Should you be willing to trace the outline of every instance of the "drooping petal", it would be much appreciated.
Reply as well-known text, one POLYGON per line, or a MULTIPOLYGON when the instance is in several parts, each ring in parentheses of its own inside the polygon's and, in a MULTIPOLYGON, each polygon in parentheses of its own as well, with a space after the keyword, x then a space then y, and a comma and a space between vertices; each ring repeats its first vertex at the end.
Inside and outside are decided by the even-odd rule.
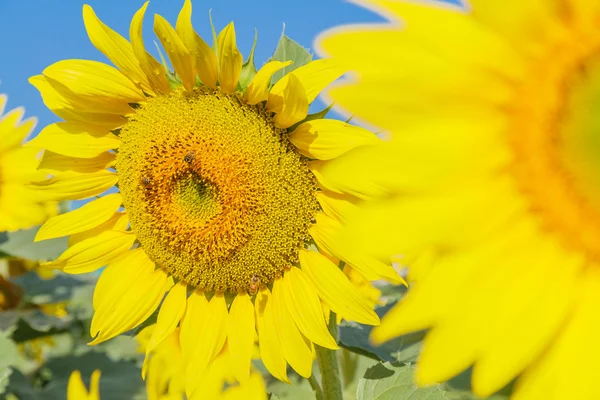
POLYGON ((146 98, 138 87, 118 70, 101 62, 86 60, 61 60, 44 69, 43 74, 49 81, 50 85, 70 102, 76 110, 113 113, 123 115, 130 114, 132 110, 129 104, 142 102, 146 98))
POLYGON ((281 107, 275 107, 269 98, 267 102, 267 110, 275 112, 274 122, 277 127, 283 128, 287 128, 302 120, 307 116, 309 104, 307 101, 305 89, 299 79, 292 75, 290 75, 284 90, 281 96, 281 107))
POLYGON ((254 344, 255 330, 254 307, 248 294, 246 293, 238 293, 231 305, 229 313, 227 339, 232 371, 234 375, 239 382, 244 382, 248 379, 251 367, 251 358, 254 344))
POLYGON ((102 193, 115 185, 118 181, 118 175, 113 172, 104 170, 99 172, 84 174, 67 172, 56 176, 45 181, 32 183, 30 187, 38 192, 43 197, 50 200, 79 200, 88 198, 102 193))
POLYGON ((305 122, 300 125, 289 135, 289 139, 298 149, 300 153, 312 159, 325 160, 329 160, 337 157, 356 147, 372 144, 377 144, 380 140, 376 135, 366 129, 337 120, 323 119, 319 119, 305 122))
POLYGON ((144 363, 142 369, 142 377, 145 379, 147 371, 148 361, 150 357, 150 353, 170 335, 174 332, 183 316, 185 311, 187 296, 187 288, 184 283, 180 282, 171 288, 160 308, 156 324, 149 342, 146 347, 146 353, 144 363))
POLYGON ((39 135, 29 142, 27 146, 40 147, 59 154, 73 157, 88 158, 96 157, 109 150, 118 148, 121 142, 119 138, 108 131, 104 128, 83 123, 77 122, 58 122, 47 126, 41 131, 39 135))
POLYGON ((237 86, 243 62, 243 58, 236 45, 236 35, 233 22, 231 22, 218 34, 218 45, 219 83, 222 91, 229 94, 233 93, 237 86))
POLYGON ((271 301, 271 292, 267 289, 263 289, 256 294, 255 305, 256 325, 259 337, 259 345, 261 358, 268 371, 276 378, 284 382, 290 383, 286 370, 287 365, 282 352, 282 345, 277 333, 277 330, 274 323, 273 309, 271 301))
POLYGON ((155 264, 147 257, 143 251, 137 251, 139 262, 131 263, 117 263, 110 265, 107 269, 120 268, 117 279, 112 282, 112 286, 107 290, 105 285, 101 286, 107 291, 95 298, 95 311, 92 321, 90 331, 91 336, 95 338, 89 345, 98 344, 129 330, 137 326, 148 318, 157 308, 164 296, 167 280, 167 276, 161 269, 155 270, 155 264))
POLYGON ((253 105, 268 99, 269 93, 269 88, 272 76, 276 72, 292 63, 292 61, 280 62, 282 61, 270 61, 263 65, 251 81, 244 94, 244 97, 247 103, 253 105))
POLYGON ((153 94, 147 78, 140 66, 130 43, 123 37, 103 23, 96 15, 92 7, 86 4, 83 7, 83 17, 85 26, 90 40, 96 48, 115 64, 119 70, 133 82, 143 88, 144 90, 153 94))
POLYGON ((179 36, 187 48, 191 53, 195 62, 195 70, 203 84, 209 88, 215 89, 218 78, 218 65, 216 55, 210 46, 197 34, 193 28, 191 20, 192 12, 192 7, 191 0, 185 0, 184 4, 177 19, 176 30, 179 36))
POLYGON ((312 372, 313 352, 313 346, 311 342, 302 335, 292 318, 288 309, 287 310, 281 279, 277 279, 273 284, 273 290, 271 299, 271 303, 273 308, 273 317, 275 328, 281 341, 281 347, 286 360, 299 375, 306 378, 310 377, 312 372))
POLYGON ((311 341, 323 347, 334 349, 338 348, 337 344, 331 335, 326 326, 322 309, 318 294, 312 283, 299 268, 292 267, 284 273, 281 286, 286 308, 296 324, 299 330, 311 341))
POLYGON ((34 241, 38 241, 65 236, 85 231, 93 228, 109 220, 122 203, 122 199, 119 193, 107 195, 88 203, 77 209, 54 217, 47 221, 38 231, 34 241))
POLYGON ((59 268, 68 273, 74 274, 78 274, 90 272, 104 266, 125 253, 131 248, 136 239, 134 234, 130 232, 116 231, 107 231, 97 236, 88 239, 71 246, 66 250, 54 261, 43 263, 42 266, 46 268, 59 268))
POLYGON ((191 54, 173 28, 162 16, 155 14, 154 25, 154 30, 166 51, 175 71, 182 82, 187 91, 191 91, 195 84, 195 78, 194 61, 191 54))
POLYGON ((171 89, 166 76, 166 69, 156 59, 146 52, 142 32, 144 15, 149 2, 147 0, 140 9, 135 14, 131 21, 129 34, 133 51, 139 63, 141 68, 147 77, 154 91, 164 94, 170 93, 171 89))
POLYGON ((323 301, 334 311, 345 319, 350 320, 369 325, 379 325, 379 318, 377 315, 340 269, 332 262, 328 258, 317 252, 311 251, 301 250, 299 254, 300 262, 302 269, 311 280, 323 301))
POLYGON ((198 376, 202 375, 211 362, 219 353, 223 347, 227 334, 227 323, 228 311, 224 296, 221 294, 214 294, 206 308, 206 314, 201 316, 195 316, 202 319, 199 337, 193 338, 194 344, 192 355, 187 364, 186 371, 186 394, 191 397, 198 387, 198 376))

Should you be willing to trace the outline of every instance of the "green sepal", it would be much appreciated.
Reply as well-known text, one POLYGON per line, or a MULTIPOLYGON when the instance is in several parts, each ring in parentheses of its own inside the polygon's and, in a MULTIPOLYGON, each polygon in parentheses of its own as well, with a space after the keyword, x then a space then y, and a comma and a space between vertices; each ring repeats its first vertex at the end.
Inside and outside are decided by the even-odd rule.
POLYGON ((275 84, 280 79, 287 74, 295 69, 304 65, 312 61, 313 54, 307 49, 285 35, 285 24, 284 24, 281 36, 276 49, 269 61, 292 61, 292 64, 281 69, 274 74, 271 80, 271 84, 275 84))
POLYGON ((166 73, 166 77, 170 85, 170 89, 175 89, 183 84, 182 83, 181 81, 174 71, 171 71, 169 68, 165 58, 157 42, 155 40, 154 43, 156 47, 159 54, 160 60, 161 58, 161 63, 165 69, 166 73))
POLYGON ((243 91, 247 88, 250 83, 257 73, 257 70, 254 63, 254 55, 257 42, 258 34, 256 28, 255 31, 254 41, 248 57, 244 63, 241 70, 238 82, 238 88, 243 91))

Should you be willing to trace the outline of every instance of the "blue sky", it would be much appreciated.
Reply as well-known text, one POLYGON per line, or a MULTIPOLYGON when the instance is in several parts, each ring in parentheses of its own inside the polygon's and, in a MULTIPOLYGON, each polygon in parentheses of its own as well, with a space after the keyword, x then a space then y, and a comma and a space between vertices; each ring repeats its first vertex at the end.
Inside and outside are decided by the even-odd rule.
MULTIPOLYGON (((39 120, 36 133, 46 124, 59 120, 45 108, 37 91, 27 81, 28 77, 41 73, 46 66, 62 59, 74 58, 107 61, 103 55, 93 47, 86 34, 81 14, 82 5, 86 3, 92 6, 101 20, 122 35, 128 38, 129 24, 132 16, 144 2, 140 0, 37 0, 33 1, 11 0, 0 0, 0 93, 6 93, 9 98, 8 108, 24 105, 28 116, 37 116, 39 120)), ((315 36, 327 28, 346 23, 382 21, 380 17, 353 4, 340 0, 194 0, 193 5, 193 22, 198 33, 210 43, 212 39, 207 12, 212 9, 213 20, 218 31, 231 20, 235 22, 239 48, 246 57, 253 42, 254 28, 258 30, 259 37, 255 57, 257 66, 263 65, 275 48, 285 22, 286 34, 306 47, 312 48, 315 36)), ((156 54, 153 43, 156 38, 152 32, 153 14, 160 14, 174 24, 183 0, 152 0, 146 13, 144 32, 147 47, 156 54)))

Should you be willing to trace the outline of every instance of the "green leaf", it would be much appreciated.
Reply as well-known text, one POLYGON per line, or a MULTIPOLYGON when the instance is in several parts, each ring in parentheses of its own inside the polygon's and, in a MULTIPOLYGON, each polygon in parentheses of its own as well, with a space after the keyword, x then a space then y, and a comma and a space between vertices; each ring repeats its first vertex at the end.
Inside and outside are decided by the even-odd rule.
POLYGON ((30 229, 6 233, 9 239, 0 245, 0 252, 12 256, 24 258, 28 260, 39 261, 44 261, 56 259, 68 246, 68 238, 64 237, 62 238, 52 239, 34 243, 34 239, 40 227, 35 227, 30 229))
POLYGON ((257 72, 254 62, 254 57, 255 49, 257 42, 258 34, 256 29, 255 32, 254 41, 249 55, 245 63, 243 64, 238 83, 240 87, 243 91, 250 83, 255 76, 257 72))
POLYGON ((0 232, 0 244, 1 244, 7 241, 8 240, 8 236, 7 232, 0 232))
POLYGON ((305 48, 285 35, 285 23, 283 29, 283 30, 276 49, 270 61, 276 60, 277 61, 292 61, 292 64, 276 72, 271 79, 271 84, 275 84, 280 79, 287 74, 295 69, 308 63, 312 60, 313 55, 305 48))
POLYGON ((8 330, 12 329, 12 339, 18 343, 63 332, 69 329, 70 324, 72 320, 71 316, 64 318, 60 318, 46 314, 37 309, 28 309, 24 310, 11 310, 0 313, 0 329, 6 328, 8 330))
POLYGON ((46 304, 64 301, 71 299, 76 288, 94 284, 96 279, 88 275, 75 276, 62 273, 57 271, 55 277, 51 279, 42 279, 34 272, 30 272, 20 276, 9 279, 22 288, 24 292, 24 301, 36 304, 46 304))
POLYGON ((398 363, 380 363, 368 369, 359 383, 357 391, 357 400, 446 400, 450 398, 446 396, 445 391, 439 386, 423 388, 417 388, 413 383, 413 368, 409 365, 398 363))

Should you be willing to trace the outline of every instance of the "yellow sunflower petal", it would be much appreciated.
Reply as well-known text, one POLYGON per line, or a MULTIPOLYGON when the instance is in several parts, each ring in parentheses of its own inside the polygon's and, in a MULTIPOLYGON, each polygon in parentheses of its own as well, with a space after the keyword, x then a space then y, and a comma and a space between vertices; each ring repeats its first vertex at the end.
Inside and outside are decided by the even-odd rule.
POLYGON ((126 213, 122 212, 115 212, 107 221, 91 229, 78 233, 73 234, 69 236, 68 243, 69 246, 72 246, 77 243, 82 241, 96 236, 106 231, 113 230, 120 231, 124 231, 128 228, 129 224, 129 219, 126 213))
MULTIPOLYGON (((135 268, 147 262, 148 258, 144 251, 140 248, 136 248, 125 253, 110 263, 102 272, 95 287, 93 295, 92 304, 94 309, 98 309, 101 302, 107 301, 111 291, 117 286, 125 286, 131 282, 121 282, 120 277, 123 270, 130 270, 130 268, 135 268)), ((142 269, 135 269, 138 273, 142 273, 142 269)))
POLYGON ((284 382, 290 383, 286 369, 287 365, 282 352, 282 344, 278 337, 275 325, 271 300, 271 292, 267 289, 263 289, 258 292, 255 300, 256 325, 259 337, 260 356, 267 370, 276 378, 284 382))
POLYGON ((140 67, 131 45, 127 40, 103 23, 96 15, 92 7, 86 4, 83 7, 83 17, 86 30, 90 39, 94 46, 108 58, 133 82, 152 94, 152 89, 149 84, 146 76, 140 67))
POLYGON ((322 190, 315 194, 320 205, 326 215, 335 219, 341 222, 345 222, 359 211, 360 207, 360 200, 359 200, 352 196, 322 190))
POLYGON ((0 114, 0 152, 2 152, 12 148, 18 147, 27 137, 31 132, 37 123, 37 119, 32 118, 22 121, 24 113, 24 109, 20 107, 12 110, 4 115, 0 114))
POLYGON ((195 84, 195 79, 194 60, 191 54, 173 28, 162 16, 155 14, 154 25, 154 30, 166 51, 175 71, 182 82, 186 90, 191 91, 195 84))
POLYGON ((371 325, 379 325, 379 318, 377 315, 340 269, 326 257, 317 252, 301 250, 299 254, 300 262, 302 269, 311 280, 323 301, 334 311, 344 319, 351 320, 361 323, 371 325))
POLYGON ((326 348, 335 349, 339 348, 326 326, 322 309, 318 294, 312 283, 305 275, 301 269, 292 267, 284 273, 281 286, 286 307, 300 331, 310 340, 315 343, 326 348))
POLYGON ((273 308, 273 316, 275 328, 281 341, 281 345, 282 351, 286 360, 299 375, 306 378, 310 377, 312 372, 313 352, 313 346, 311 342, 302 335, 292 318, 286 305, 284 289, 280 278, 273 283, 273 290, 271 299, 271 303, 273 308))
POLYGON ((217 49, 218 53, 219 73, 219 83, 222 91, 229 94, 235 90, 239 79, 243 62, 243 58, 236 45, 236 35, 233 22, 231 22, 218 34, 218 45, 217 49))
POLYGON ((161 270, 155 270, 155 264, 146 256, 142 262, 126 265, 121 263, 111 265, 107 268, 121 267, 119 278, 109 290, 97 297, 95 310, 90 329, 90 334, 94 339, 89 345, 95 345, 114 337, 135 327, 142 323, 156 310, 164 296, 168 276, 161 270))
POLYGON ((118 231, 107 231, 97 236, 78 243, 70 247, 64 252, 54 261, 43 263, 42 266, 46 268, 59 268, 68 273, 74 274, 78 274, 90 272, 104 266, 128 251, 132 246, 136 239, 133 233, 118 231))
POLYGON ((197 34, 193 28, 191 20, 192 12, 192 7, 191 0, 185 0, 184 4, 177 19, 176 28, 177 33, 193 56, 195 61, 195 69, 198 76, 202 83, 209 88, 214 89, 216 88, 218 77, 218 64, 216 55, 210 46, 197 34))
POLYGON ((302 120, 307 116, 309 104, 307 100, 305 90, 300 80, 293 75, 289 75, 286 86, 282 94, 281 99, 282 99, 281 108, 274 108, 270 100, 266 102, 268 111, 277 112, 274 118, 274 122, 277 127, 283 128, 287 128, 302 120))
POLYGON ((315 241, 318 247, 330 255, 343 260, 351 265, 363 275, 367 280, 385 279, 396 284, 406 284, 403 278, 399 276, 392 266, 384 263, 367 254, 355 251, 353 247, 348 245, 339 239, 339 234, 343 229, 342 225, 338 222, 327 216, 322 213, 315 214, 316 224, 312 225, 309 229, 310 234, 315 241))
POLYGON ((255 332, 254 307, 248 294, 246 293, 239 293, 233 301, 229 310, 227 339, 230 358, 232 366, 233 374, 239 382, 244 382, 248 379, 250 371, 255 332))
POLYGON ((202 330, 205 325, 203 321, 207 313, 208 303, 205 294, 194 291, 190 295, 187 300, 186 309, 184 316, 181 323, 180 338, 182 353, 185 365, 188 363, 193 353, 197 339, 202 334, 202 330))
POLYGON ((106 112, 124 115, 133 112, 129 104, 143 101, 145 97, 139 88, 118 70, 101 62, 85 60, 61 60, 44 69, 43 74, 49 81, 50 85, 81 111, 106 112))
POLYGON ((141 8, 137 11, 132 19, 129 32, 132 48, 141 68, 147 77, 152 88, 159 93, 166 94, 170 93, 171 89, 166 76, 166 71, 163 65, 159 63, 156 59, 146 52, 145 46, 143 41, 142 32, 144 15, 149 2, 147 0, 141 8))
POLYGON ((96 157, 90 158, 75 158, 56 153, 46 150, 38 167, 42 171, 57 174, 65 172, 91 173, 100 171, 108 168, 114 166, 116 159, 116 153, 105 152, 96 157))
POLYGON ((31 184, 31 188, 36 191, 45 198, 51 200, 79 200, 88 198, 102 193, 115 185, 118 181, 118 176, 114 172, 106 171, 98 171, 100 172, 86 174, 72 173, 67 172, 56 176, 48 180, 31 184))
POLYGON ((150 340, 146 348, 146 354, 142 369, 142 378, 146 378, 148 363, 150 357, 150 353, 170 335, 174 332, 182 318, 185 311, 187 296, 187 288, 184 283, 180 282, 173 286, 167 295, 160 309, 155 327, 150 340))
POLYGON ((321 59, 309 63, 296 69, 279 80, 273 87, 270 92, 268 101, 273 109, 277 109, 282 107, 284 94, 292 75, 298 78, 304 88, 308 105, 312 103, 317 96, 322 91, 331 83, 344 74, 345 70, 338 65, 337 61, 330 59, 321 59))
POLYGON ((77 122, 59 122, 47 126, 41 131, 39 135, 29 142, 28 146, 38 147, 46 149, 56 153, 72 157, 89 158, 96 157, 109 150, 118 148, 120 144, 120 139, 108 131, 104 128, 77 122))
POLYGON ((356 147, 372 144, 376 144, 381 140, 375 135, 366 129, 337 120, 318 119, 305 122, 300 125, 289 135, 289 139, 298 149, 300 153, 310 158, 321 160, 329 160, 337 157, 356 147))
POLYGON ((206 314, 198 317, 202 319, 202 327, 200 331, 200 335, 194 339, 196 341, 192 355, 188 362, 186 369, 186 394, 192 396, 198 387, 198 376, 202 375, 206 369, 222 349, 226 339, 227 333, 227 323, 228 311, 224 296, 221 294, 214 294, 206 308, 206 314))
POLYGON ((38 231, 35 238, 35 242, 69 235, 91 229, 109 220, 122 203, 122 199, 120 193, 106 195, 101 198, 86 204, 79 208, 64 214, 56 216, 47 221, 38 231))
POLYGON ((91 376, 90 383, 90 387, 88 399, 91 400, 100 400, 100 390, 99 386, 101 374, 101 370, 95 369, 97 370, 94 370, 91 376))
POLYGON ((293 61, 280 62, 282 61, 270 61, 263 65, 254 77, 244 93, 244 97, 247 103, 253 105, 268 99, 271 79, 274 73, 291 64, 293 61))
POLYGON ((67 400, 84 400, 88 398, 88 393, 86 388, 82 380, 80 370, 76 370, 71 373, 68 381, 67 390, 67 400))

